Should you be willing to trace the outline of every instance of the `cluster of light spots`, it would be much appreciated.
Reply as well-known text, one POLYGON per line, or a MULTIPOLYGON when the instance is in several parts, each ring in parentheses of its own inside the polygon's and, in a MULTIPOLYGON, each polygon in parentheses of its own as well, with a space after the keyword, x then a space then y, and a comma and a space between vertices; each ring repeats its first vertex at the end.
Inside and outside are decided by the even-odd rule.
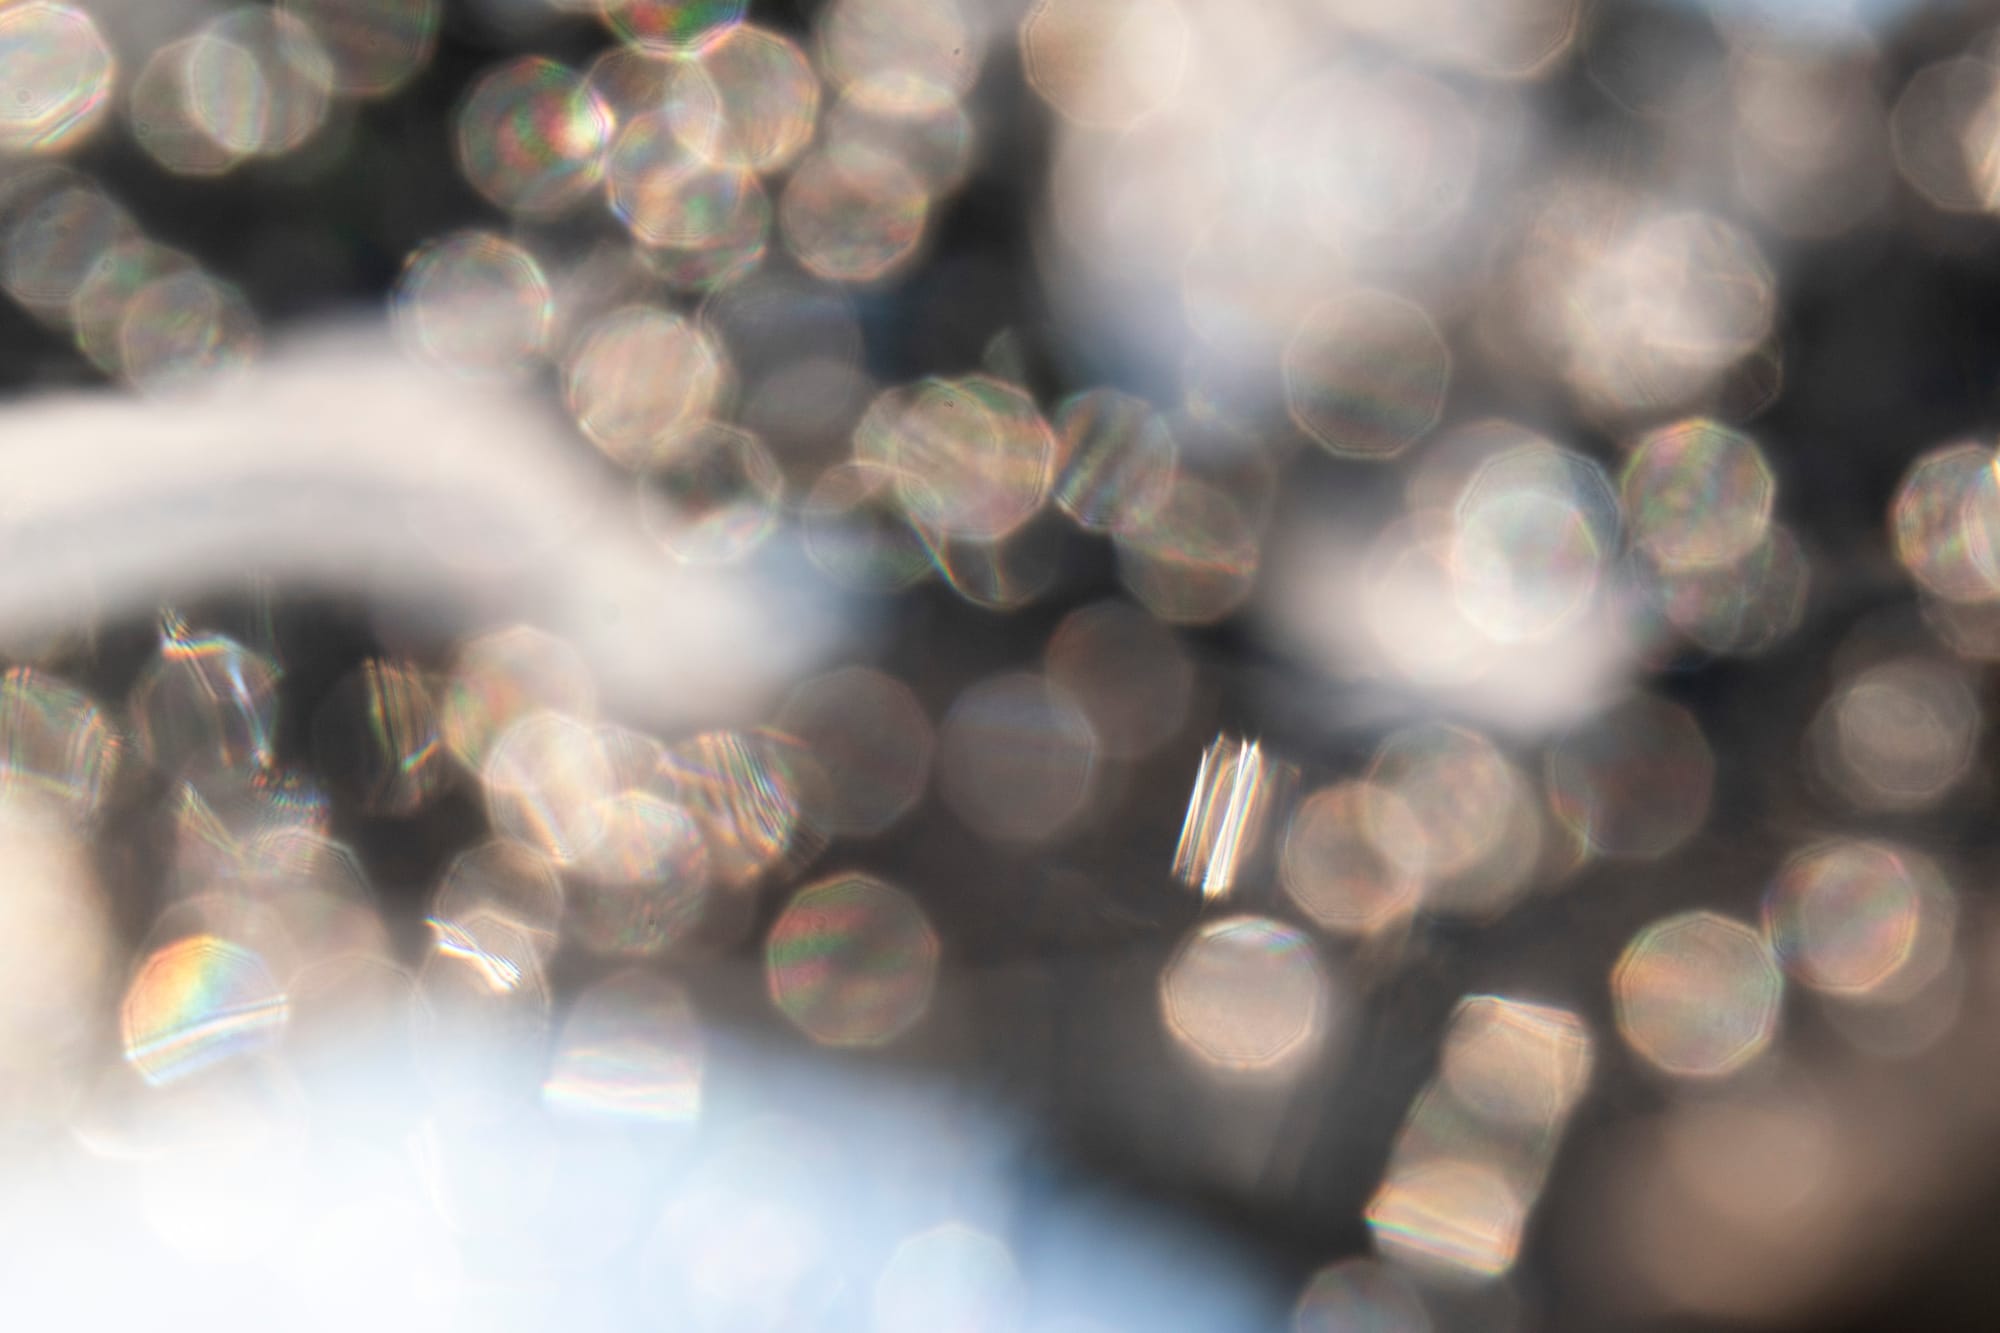
POLYGON ((808 157, 790 177, 779 202, 778 224, 786 245, 804 268, 828 280, 849 283, 871 283, 903 267, 913 258, 924 233, 931 200, 925 183, 900 157, 867 143, 848 139, 808 157))
POLYGON ((255 316, 243 294, 233 285, 194 268, 159 277, 138 290, 126 304, 120 324, 118 355, 128 381, 144 392, 166 395, 205 383, 254 359, 261 347, 261 334, 255 316))
POLYGON ((497 207, 528 217, 552 216, 571 208, 597 185, 613 128, 610 113, 572 68, 542 57, 522 57, 491 70, 476 83, 456 113, 455 142, 459 165, 468 182, 497 207))
POLYGON ((935 530, 917 529, 930 552, 935 571, 968 603, 989 611, 1016 611, 1046 593, 1061 574, 1062 534, 1053 523, 1031 523, 996 543, 953 537, 935 530))
POLYGON ((168 390, 248 358, 257 348, 256 320, 238 292, 203 273, 189 257, 145 239, 125 210, 85 178, 64 168, 43 165, 17 172, 0 185, 0 287, 45 325, 70 330, 79 349, 99 368, 149 390, 168 390))
POLYGON ((647 246, 698 248, 713 244, 727 229, 729 220, 744 206, 743 194, 760 190, 755 176, 741 169, 713 164, 681 140, 671 117, 662 109, 632 115, 622 122, 605 161, 605 188, 610 209, 639 242, 647 246))
POLYGON ((554 303, 548 280, 534 257, 519 245, 489 231, 462 231, 429 241, 408 257, 391 299, 397 331, 416 353, 449 370, 468 375, 511 376, 528 371, 548 349, 554 303))
POLYGON ((448 748, 470 771, 480 771, 495 740, 517 720, 540 709, 584 717, 594 711, 596 694, 591 672, 575 648, 565 641, 531 626, 517 625, 468 638, 458 649, 441 706, 441 732, 448 748))
POLYGON ((923 537, 907 522, 899 502, 896 471, 882 464, 857 460, 835 464, 819 475, 800 508, 805 548, 813 564, 838 584, 867 593, 888 593, 904 589, 924 577, 931 569, 930 550, 923 537))
POLYGON ((1768 532, 1776 490, 1771 470, 1754 440, 1714 421, 1695 419, 1657 430, 1643 438, 1628 461, 1622 480, 1622 493, 1634 543, 1662 568, 1673 570, 1704 570, 1732 567, 1756 548, 1768 532))
POLYGON ((683 54, 708 42, 742 19, 746 0, 600 0, 596 8, 604 24, 623 41, 651 56, 683 54))
POLYGON ((1106 128, 1126 128, 1170 105, 1180 90, 1188 62, 1190 27, 1174 0, 1037 0, 1020 24, 1019 37, 1024 72, 1031 87, 1055 110, 1077 124, 1106 128))
POLYGON ((677 69, 665 110, 682 142, 710 163, 759 173, 774 172, 790 164, 812 139, 821 99, 820 85, 803 53, 787 36, 758 26, 741 24, 729 27, 695 51, 677 69))
POLYGON ((415 813, 442 789, 448 777, 448 762, 441 736, 438 705, 426 676, 412 664, 386 659, 369 659, 337 683, 313 720, 314 751, 321 773, 353 795, 361 809, 372 814, 401 816, 415 813))
POLYGON ((1575 1014, 1563 1009, 1483 994, 1462 999, 1445 1034, 1439 1072, 1417 1099, 1400 1132, 1383 1182, 1365 1212, 1379 1248, 1391 1258, 1437 1276, 1479 1279, 1502 1275, 1514 1265, 1526 1220, 1540 1193, 1567 1121, 1587 1087, 1594 1059, 1591 1035, 1575 1014))
POLYGON ((1097 761, 1097 737, 1080 705, 1046 677, 1025 672, 994 676, 969 687, 954 702, 941 727, 938 748, 938 783, 944 800, 967 826, 989 839, 1036 844, 1054 836, 1077 819, 1089 797, 1097 761))
POLYGON ((920 800, 929 776, 933 746, 932 728, 923 708, 907 685, 876 670, 851 666, 808 680, 795 689, 774 721, 777 729, 801 742, 825 775, 823 786, 806 810, 807 817, 823 832, 832 836, 863 837, 880 834, 908 813, 920 800))
POLYGON ((959 1222, 949 1222, 901 1240, 877 1279, 873 1293, 873 1333, 927 1333, 941 1328, 964 1333, 999 1333, 1020 1327, 1029 1296, 1010 1249, 998 1238, 959 1222))
POLYGON ((1393 791, 1365 782, 1345 782, 1314 791, 1294 811, 1286 830, 1279 865, 1281 885, 1302 912, 1327 931, 1364 936, 1408 917, 1418 907, 1423 889, 1421 860, 1424 834, 1409 807, 1393 791))
POLYGON ((1400 803, 1369 804, 1368 813, 1407 811, 1413 819, 1375 822, 1370 836, 1392 862, 1425 878, 1424 903, 1430 911, 1475 917, 1492 917, 1512 904, 1537 866, 1542 850, 1542 829, 1528 781, 1491 740, 1476 731, 1440 723, 1421 723, 1392 732, 1379 743, 1368 772, 1368 781, 1400 803))
POLYGON ((1021 527, 1043 503, 1050 487, 1056 448, 1053 434, 1024 390, 987 375, 927 380, 906 388, 889 390, 874 401, 853 433, 856 460, 885 469, 894 479, 901 505, 915 527, 973 541, 995 542, 1021 527))
POLYGON ((136 297, 154 280, 195 270, 197 264, 183 252, 137 237, 119 241, 100 253, 88 273, 78 285, 68 307, 77 346, 91 362, 108 375, 122 376, 124 363, 121 339, 126 311, 136 297))
POLYGON ((586 87, 608 111, 617 129, 621 131, 632 121, 664 113, 680 63, 638 47, 621 45, 605 49, 592 61, 585 74, 586 87))
POLYGON ((1370 1259, 1354 1258, 1328 1265, 1315 1272, 1305 1285, 1293 1310, 1292 1333, 1431 1333, 1432 1321, 1412 1286, 1392 1268, 1370 1259))
POLYGON ((666 458, 708 420, 726 390, 729 373, 721 352, 703 330, 677 314, 650 306, 628 306, 609 314, 590 328, 567 360, 564 379, 568 405, 581 430, 611 458, 631 468, 666 458))
POLYGON ((1811 565, 1794 535, 1774 522, 1759 545, 1737 563, 1720 569, 1664 570, 1648 565, 1641 577, 1648 579, 1647 591, 1668 624, 1701 650, 1716 655, 1750 656, 1762 652, 1790 634, 1802 620, 1811 583, 1811 565))
POLYGON ((839 0, 822 11, 817 23, 820 63, 838 94, 811 154, 793 170, 778 205, 778 230, 794 258, 811 273, 841 283, 872 283, 902 271, 915 257, 937 198, 959 186, 970 167, 974 130, 962 104, 983 59, 984 30, 953 3, 906 0, 839 0))
POLYGON ((660 245, 641 243, 636 255, 652 275, 675 289, 691 292, 717 291, 756 269, 767 253, 775 210, 765 186, 753 175, 725 168, 707 170, 679 178, 673 193, 690 206, 692 239, 660 245), (709 217, 697 212, 700 207, 717 210, 709 217), (697 187, 708 187, 708 195, 697 196, 697 187))
POLYGON ((765 968, 770 998, 780 1012, 816 1043, 832 1046, 877 1046, 892 1041, 912 1028, 929 1008, 939 963, 939 941, 921 909, 906 893, 870 876, 851 873, 820 880, 794 894, 772 927, 765 946, 765 968))
POLYGON ((127 212, 84 177, 63 167, 38 166, 19 171, 0 185, 0 284, 11 298, 44 323, 59 326, 72 318, 70 311, 77 294, 106 254, 133 237, 137 230, 127 212))
POLYGON ((431 920, 456 924, 492 916, 513 925, 534 957, 544 960, 555 951, 563 909, 563 886, 550 860, 519 843, 497 839, 459 853, 447 868, 432 897, 431 920))
POLYGON ((954 0, 836 0, 822 15, 818 28, 821 62, 831 82, 841 90, 898 113, 914 112, 942 100, 957 100, 970 92, 985 57, 985 41, 981 26, 954 0))
POLYGON ((1890 510, 1890 528, 1896 556, 1908 573, 1930 595, 1955 603, 1983 603, 2000 596, 2000 569, 1984 557, 1989 548, 1977 503, 1988 490, 1994 459, 1993 449, 1973 442, 1955 442, 1929 450, 1916 459, 1904 473, 1890 510))
POLYGON ((7 71, 8 94, 0 108, 0 149, 10 152, 63 153, 81 143, 99 126, 108 107, 117 65, 101 33, 87 12, 65 5, 32 0, 0 10, 0 59, 7 71))
POLYGON ((704 919, 711 878, 708 851, 702 828, 684 807, 643 789, 628 789, 599 800, 602 833, 574 866, 566 902, 568 936, 595 954, 624 957, 648 957, 668 951, 690 937, 704 919))
POLYGON ((1102 753, 1110 759, 1133 760, 1149 755, 1177 735, 1187 716, 1194 680, 1194 668, 1176 636, 1130 603, 1115 600, 1090 604, 1069 613, 1051 636, 1045 651, 1045 668, 1051 681, 1075 700, 1088 719, 1102 753))
POLYGON ((1784 980, 1766 942, 1754 927, 1707 910, 1667 917, 1645 928, 1629 944, 1612 972, 1611 989, 1620 1034, 1637 1054, 1664 1073, 1681 1077, 1716 1078, 1736 1072, 1765 1051, 1776 1033, 1784 980))
POLYGON ((1983 721, 1980 707, 1962 670, 1945 661, 1911 655, 1877 663, 1842 679, 1817 719, 1809 739, 1823 775, 1843 795, 1860 808, 1872 810, 1915 810, 1935 805, 1960 784, 1970 770, 1983 721))
POLYGON ((1814 990, 1858 998, 1895 988, 1901 974, 1911 963, 1923 917, 1949 907, 1948 891, 1936 867, 1918 852, 1886 842, 1838 839, 1811 846, 1792 857, 1775 877, 1766 897, 1764 923, 1780 961, 1796 979, 1814 990))
POLYGON ((60 166, 28 165, 0 183, 0 288, 43 325, 73 334, 77 346, 97 366, 147 392, 164 394, 187 388, 250 359, 260 346, 257 320, 239 291, 202 271, 189 257, 145 239, 127 211, 84 176, 60 166))
POLYGON ((271 844, 292 834, 323 835, 331 823, 325 794, 295 775, 256 770, 222 775, 218 780, 179 783, 173 797, 174 871, 181 890, 201 893, 218 883, 237 884, 257 878, 271 844))
POLYGON ((1272 818, 1296 781, 1296 769, 1264 750, 1262 744, 1221 734, 1205 749, 1193 784, 1172 868, 1175 877, 1210 899, 1227 896, 1262 851, 1272 818))
POLYGON ((287 154, 303 146, 321 127, 327 118, 334 78, 333 62, 312 29, 288 11, 248 5, 223 12, 202 26, 184 52, 178 72, 186 122, 209 139, 228 161, 287 154))
POLYGON ((1233 916, 1206 922, 1183 940, 1160 974, 1159 995, 1163 1022, 1174 1041, 1205 1068, 1226 1076, 1286 1078, 1297 1074, 1344 1019, 1344 1001, 1306 935, 1282 923, 1258 916, 1233 916))
POLYGON ((821 139, 829 155, 838 159, 859 153, 886 156, 898 160, 921 181, 932 201, 959 188, 972 168, 977 135, 971 117, 958 101, 944 97, 906 109, 871 100, 864 91, 844 94, 827 112, 822 122, 821 139))
POLYGON ((1360 289, 1316 306, 1305 315, 1284 350, 1282 366, 1287 406, 1297 426, 1337 456, 1378 460, 1396 455, 1435 426, 1441 414, 1451 374, 1451 354, 1429 313, 1411 300, 1385 292, 1360 289))
POLYGON ((1549 749, 1546 780, 1551 810, 1589 850, 1621 858, 1656 858, 1673 850, 1695 834, 1707 817, 1714 781, 1715 759, 1697 723, 1685 708, 1653 696, 1635 695, 1587 724, 1564 735, 1549 749))
POLYGON ((775 732, 714 731, 698 735, 671 748, 660 762, 659 773, 701 826, 712 873, 720 884, 732 888, 744 888, 781 863, 788 852, 810 850, 801 836, 801 819, 811 777, 795 760, 798 745, 775 732))
POLYGON ((1586 407, 1615 416, 1692 408, 1711 394, 1727 371, 1759 350, 1771 332, 1775 307, 1774 279, 1754 242, 1736 227, 1701 212, 1649 214, 1644 204, 1608 187, 1587 185, 1551 192, 1549 204, 1530 229, 1514 280, 1525 301, 1525 332, 1586 407))
POLYGON ((757 549, 776 528, 784 489, 783 471, 769 449, 757 436, 740 428, 711 422, 675 446, 661 462, 640 474, 640 513, 647 530, 666 552, 683 563, 713 565, 739 561, 757 549))
POLYGON ((281 7, 309 27, 325 49, 332 66, 334 92, 347 98, 378 98, 394 93, 429 62, 434 49, 441 11, 439 0, 281 0, 281 7))
POLYGON ((178 834, 167 882, 178 900, 164 920, 179 934, 206 933, 258 950, 273 975, 287 983, 305 964, 349 953, 378 953, 387 943, 363 870, 352 850, 324 834, 324 810, 316 793, 301 791, 296 784, 266 778, 206 803, 189 787, 183 787, 184 802, 177 812, 178 834))
POLYGON ((1159 507, 1115 535, 1119 577, 1126 589, 1156 617, 1173 625, 1203 625, 1218 622, 1240 607, 1253 589, 1262 556, 1260 518, 1243 500, 1197 477, 1177 473, 1159 507))
POLYGON ((168 1084, 223 1062, 257 1054, 271 1046, 283 1030, 288 1014, 287 998, 256 951, 225 939, 202 933, 174 940, 145 957, 128 987, 120 1012, 120 1036, 124 1057, 150 1084, 168 1084))
POLYGON ((125 210, 84 179, 62 168, 39 168, 9 182, 0 198, 0 216, 5 222, 4 253, 0 255, 0 279, 9 295, 38 317, 58 325, 66 320, 76 295, 103 254, 133 235, 135 228, 125 210))
POLYGON ((1164 417, 1145 401, 1113 389, 1096 388, 1073 395, 1059 406, 1055 421, 1061 461, 1052 492, 1056 505, 1086 531, 1109 533, 1138 530, 1157 514, 1173 491, 1179 449, 1164 417))
POLYGON ((596 732, 588 725, 558 713, 544 711, 527 714, 502 732, 488 751, 481 773, 490 818, 501 833, 531 845, 558 862, 576 862, 591 853, 607 830, 605 802, 615 790, 611 764, 596 732))
POLYGON ((121 741, 102 711, 89 696, 63 680, 32 668, 16 667, 0 678, 0 791, 11 807, 22 800, 48 802, 59 818, 81 826, 95 816, 105 800, 122 751, 121 741))
POLYGON ((164 169, 178 175, 204 177, 218 176, 236 166, 242 156, 217 143, 196 121, 190 107, 187 72, 195 56, 203 49, 201 37, 191 36, 167 44, 155 51, 138 73, 129 92, 127 115, 133 136, 143 151, 164 169))
POLYGON ((163 618, 159 653, 134 687, 128 704, 142 755, 162 772, 198 781, 231 775, 246 776, 270 768, 274 757, 278 670, 269 660, 222 634, 197 634, 171 612, 163 618))
POLYGON ((600 981, 576 999, 562 1027, 542 1088, 543 1104, 562 1115, 641 1123, 684 1124, 696 1121, 700 1112, 704 1050, 700 1030, 684 993, 673 983, 646 973, 627 972, 600 981))
POLYGON ((1496 643, 1515 643, 1547 639, 1572 623, 1592 606, 1606 565, 1617 550, 1620 522, 1616 498, 1605 474, 1595 462, 1545 442, 1531 441, 1509 448, 1486 462, 1466 484, 1455 510, 1450 557, 1455 601, 1461 616, 1496 643))

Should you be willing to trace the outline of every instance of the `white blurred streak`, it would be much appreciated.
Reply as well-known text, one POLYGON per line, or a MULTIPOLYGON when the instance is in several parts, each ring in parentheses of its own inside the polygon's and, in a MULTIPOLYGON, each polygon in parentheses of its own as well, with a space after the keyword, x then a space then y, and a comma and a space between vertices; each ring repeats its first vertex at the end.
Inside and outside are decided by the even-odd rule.
POLYGON ((1426 550, 1424 538, 1407 525, 1392 525, 1377 537, 1372 555, 1360 552, 1361 535, 1303 515, 1286 529, 1282 524, 1267 554, 1258 610, 1264 633, 1330 679, 1374 679, 1406 693, 1428 710, 1451 712, 1515 733, 1549 733, 1591 716, 1622 693, 1635 668, 1622 608, 1604 596, 1546 638, 1507 643, 1492 639, 1466 618, 1456 597, 1448 554, 1426 550))
POLYGON ((686 570, 663 559, 642 531, 631 499, 539 403, 524 395, 452 382, 407 363, 380 328, 327 330, 276 349, 263 365, 207 391, 147 404, 107 394, 70 394, 19 401, 0 411, 9 482, 7 564, 0 576, 0 635, 34 635, 73 618, 81 589, 111 618, 240 584, 245 572, 366 596, 437 617, 445 633, 470 611, 492 621, 527 619, 569 639, 590 662, 610 702, 653 726, 751 714, 830 645, 837 615, 822 599, 785 595, 798 585, 744 570, 686 570))

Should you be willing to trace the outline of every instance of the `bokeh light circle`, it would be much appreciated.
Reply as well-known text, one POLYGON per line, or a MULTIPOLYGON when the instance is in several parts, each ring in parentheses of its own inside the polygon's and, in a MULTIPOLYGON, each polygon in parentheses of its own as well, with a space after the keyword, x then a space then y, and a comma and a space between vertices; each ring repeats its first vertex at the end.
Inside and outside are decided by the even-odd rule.
POLYGON ((1889 842, 1838 838, 1802 850, 1787 861, 1767 891, 1764 913, 1765 928, 1782 963, 1801 983, 1832 995, 1867 996, 1893 986, 1898 976, 1911 962, 1925 914, 1937 911, 1935 899, 1942 896, 1943 879, 1926 856, 1889 842))
POLYGON ((1285 832, 1280 861, 1280 883, 1293 902, 1320 927, 1337 933, 1363 935, 1379 929, 1413 913, 1422 897, 1422 832, 1410 807, 1392 790, 1364 782, 1345 782, 1308 794, 1293 814, 1285 832))
POLYGON ((606 27, 628 45, 644 51, 650 56, 684 53, 712 40, 742 19, 747 0, 598 0, 597 10, 606 27))
POLYGON ((460 168, 473 188, 499 208, 531 218, 557 215, 579 202, 598 182, 613 129, 611 113, 572 68, 543 57, 521 57, 490 70, 473 87, 457 111, 454 142, 460 168))
POLYGON ((40 0, 0 8, 0 64, 7 72, 7 95, 0 102, 0 151, 54 154, 67 151, 91 135, 108 111, 117 64, 101 32, 86 10, 40 0))
POLYGON ((783 471, 767 446, 756 436, 737 427, 710 422, 676 445, 664 460, 640 474, 640 512, 648 533, 673 557, 688 564, 715 565, 739 561, 750 555, 777 529, 784 489, 783 471))
POLYGON ((938 781, 943 798, 966 825, 985 837, 1006 842, 1041 842, 1056 835, 1079 815, 1089 794, 1096 765, 1097 739, 1083 710, 1067 694, 1042 675, 1009 672, 968 687, 953 704, 940 729, 938 748, 938 781))
POLYGON ((1733 565, 1756 548, 1770 526, 1776 483, 1760 448, 1747 435, 1719 423, 1701 418, 1662 428, 1643 437, 1628 462, 1622 481, 1623 498, 1634 542, 1664 568, 1672 570, 1709 569, 1733 565))
POLYGON ((818 881, 794 894, 772 927, 765 946, 765 970, 771 1000, 781 1013, 817 1043, 833 1046, 879 1046, 895 1039, 915 1025, 929 1006, 939 964, 939 941, 921 909, 907 894, 871 876, 850 873, 818 881))
POLYGON ((667 458, 705 423, 727 387, 727 365, 708 333, 676 313, 650 306, 629 306, 608 315, 589 328, 563 367, 566 401, 580 429, 612 459, 628 467, 638 467, 667 458))
POLYGON ((1553 812, 1590 850, 1613 857, 1648 858, 1660 857, 1691 838, 1708 816, 1716 762, 1697 722, 1685 708, 1654 696, 1637 695, 1563 737, 1550 749, 1547 766, 1548 795, 1553 812))
POLYGON ((461 231, 426 243, 408 258, 391 300, 398 332, 416 352, 440 366, 469 375, 517 375, 529 370, 548 348, 554 304, 548 280, 534 257, 519 245, 488 231, 461 231))
POLYGON ((1204 1066, 1224 1074, 1257 1077, 1294 1073, 1334 1025, 1336 1000, 1330 978, 1304 934, 1271 918, 1233 916, 1202 924, 1183 941, 1161 973, 1159 995, 1163 1020, 1172 1039, 1204 1066))
POLYGON ((822 278, 847 283, 867 283, 883 278, 910 262, 923 235, 930 202, 924 183, 898 158, 864 143, 848 143, 809 156, 789 178, 778 204, 778 226, 788 248, 801 265, 822 278))
POLYGON ((1379 459, 1395 456, 1435 426, 1441 415, 1451 375, 1452 356, 1431 316, 1421 306, 1392 293, 1362 289, 1333 299, 1307 311, 1285 348, 1282 365, 1287 406, 1296 425, 1337 457, 1379 459))
POLYGON ((288 1000, 257 951, 218 936, 197 934, 172 941, 146 957, 133 977, 120 1011, 120 1033, 125 1059, 152 1085, 172 1083, 222 1062, 269 1050, 288 1018, 288 1000))
POLYGON ((1659 920, 1638 933, 1622 954, 1612 974, 1611 987, 1619 1032, 1638 1055, 1662 1072, 1680 1077, 1717 1078, 1736 1072, 1764 1053, 1776 1033, 1784 979, 1762 935, 1748 924, 1708 911, 1694 911, 1659 920))

